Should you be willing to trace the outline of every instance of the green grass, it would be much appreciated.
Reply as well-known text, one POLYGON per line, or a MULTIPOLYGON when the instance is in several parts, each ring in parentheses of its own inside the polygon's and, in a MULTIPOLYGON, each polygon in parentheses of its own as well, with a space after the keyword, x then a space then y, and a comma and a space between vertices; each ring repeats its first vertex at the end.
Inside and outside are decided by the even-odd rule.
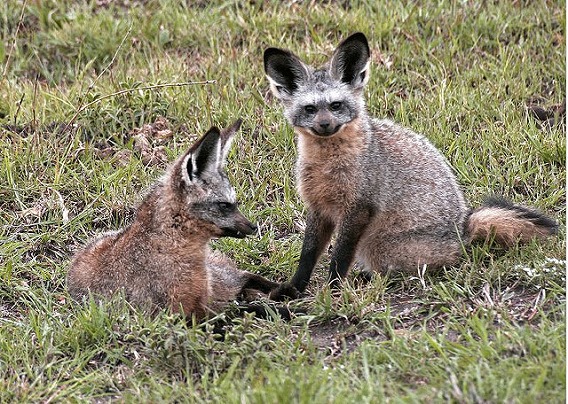
POLYGON ((528 2, 390 2, 358 1, 303 2, 234 2, 118 1, 104 8, 93 1, 8 1, 0 3, 0 371, 0 402, 103 401, 151 402, 172 401, 195 402, 560 402, 566 398, 565 233, 566 135, 564 125, 542 129, 525 108, 535 103, 549 109, 565 100, 565 2, 556 1, 528 2), (118 300, 105 305, 76 305, 65 291, 65 277, 71 254, 94 234, 126 225, 144 190, 163 171, 165 164, 143 164, 131 132, 164 116, 174 134, 163 151, 170 162, 211 125, 224 126, 241 116, 245 123, 229 157, 228 169, 245 213, 260 225, 260 236, 241 240, 221 240, 215 243, 242 267, 281 282, 294 272, 301 246, 305 212, 294 188, 295 137, 270 93, 262 69, 262 51, 269 46, 282 46, 317 64, 326 60, 340 40, 356 30, 367 33, 373 52, 372 76, 367 89, 368 107, 374 116, 391 118, 426 135, 448 157, 473 207, 492 192, 540 209, 561 222, 560 237, 502 252, 475 246, 458 266, 436 274, 392 275, 362 286, 350 281, 338 296, 324 289, 325 259, 319 264, 307 297, 301 303, 309 312, 287 323, 279 319, 263 320, 248 316, 230 321, 224 340, 212 336, 212 326, 189 325, 168 313, 150 319, 118 300), (213 83, 184 85, 209 80, 213 83))

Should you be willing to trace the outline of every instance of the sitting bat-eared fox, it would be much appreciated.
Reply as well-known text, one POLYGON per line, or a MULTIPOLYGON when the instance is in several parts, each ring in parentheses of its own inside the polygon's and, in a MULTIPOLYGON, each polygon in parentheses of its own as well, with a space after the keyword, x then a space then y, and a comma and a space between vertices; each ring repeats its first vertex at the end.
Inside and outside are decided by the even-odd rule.
POLYGON ((367 272, 414 271, 422 267, 435 268, 459 263, 463 247, 474 240, 493 239, 501 245, 507 246, 556 233, 557 223, 534 210, 497 198, 489 198, 479 208, 472 210, 467 204, 453 172, 443 155, 423 136, 387 120, 374 119, 367 114, 363 90, 369 79, 370 50, 365 34, 355 33, 340 43, 326 66, 319 69, 311 67, 287 50, 269 48, 264 51, 264 67, 272 92, 283 104, 285 116, 297 134, 298 154, 296 167, 298 192, 308 208, 304 240, 297 271, 289 282, 270 294, 273 299, 285 298, 293 288, 302 293, 308 284, 313 269, 319 257, 329 244, 332 234, 336 234, 329 270, 329 281, 332 286, 345 276, 355 259, 367 272))

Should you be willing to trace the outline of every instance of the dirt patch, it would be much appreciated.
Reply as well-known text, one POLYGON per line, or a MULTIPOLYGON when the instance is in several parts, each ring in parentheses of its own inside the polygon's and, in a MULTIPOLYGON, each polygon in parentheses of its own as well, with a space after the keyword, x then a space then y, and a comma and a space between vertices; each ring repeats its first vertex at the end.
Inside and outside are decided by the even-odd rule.
POLYGON ((38 135, 42 137, 46 137, 53 134, 60 135, 67 133, 74 133, 81 129, 79 125, 54 121, 45 125, 38 125, 33 122, 21 125, 13 124, 4 124, 0 126, 1 129, 7 133, 13 135, 17 135, 23 138, 33 135, 38 135))
POLYGON ((526 107, 528 115, 535 120, 541 129, 548 130, 554 127, 561 127, 565 128, 566 122, 566 101, 560 104, 544 107, 539 103, 534 100, 528 103, 526 107))
POLYGON ((529 324, 537 326, 546 314, 554 313, 558 302, 546 298, 545 290, 528 290, 520 288, 507 288, 501 291, 491 290, 488 286, 483 288, 475 298, 452 302, 431 301, 411 293, 404 294, 398 293, 388 294, 382 303, 378 302, 362 311, 360 319, 355 316, 350 318, 343 316, 320 322, 313 323, 309 327, 311 341, 317 349, 325 352, 327 358, 335 358, 354 351, 365 341, 372 340, 379 342, 387 341, 394 337, 411 338, 424 331, 434 335, 443 334, 446 339, 455 342, 460 340, 460 332, 448 328, 448 319, 463 318, 465 322, 470 317, 486 313, 493 318, 493 326, 498 327, 504 323, 529 324))
MULTIPOLYGON (((173 138, 174 133, 169 122, 165 117, 160 116, 152 123, 146 124, 139 128, 133 129, 121 138, 118 142, 111 139, 95 142, 93 146, 95 154, 99 159, 110 160, 120 166, 126 166, 134 152, 144 164, 150 166, 165 166, 168 161, 165 147, 173 138), (133 150, 125 149, 123 145, 128 143, 132 138, 133 144, 133 150)), ((9 124, 0 125, 0 129, 9 136, 17 136, 24 138, 31 136, 37 136, 42 139, 46 139, 56 134, 64 142, 62 134, 74 134, 83 129, 80 125, 61 122, 52 122, 48 124, 39 126, 35 123, 31 122, 23 125, 9 124)), ((195 140, 198 135, 189 135, 189 140, 195 140)), ((83 132, 84 140, 90 140, 87 134, 83 132)), ((185 132, 186 128, 181 126, 181 130, 185 132)))
POLYGON ((384 341, 388 340, 387 334, 379 331, 378 327, 371 327, 367 324, 355 324, 343 317, 338 317, 325 323, 310 325, 310 331, 311 341, 317 348, 326 352, 328 358, 334 358, 347 353, 354 351, 363 341, 371 339, 379 341, 384 341))
POLYGON ((160 166, 164 167, 168 161, 165 147, 173 138, 173 132, 169 121, 163 117, 159 117, 152 123, 143 125, 142 127, 131 130, 124 139, 124 143, 127 143, 129 139, 133 139, 133 151, 125 149, 108 141, 99 142, 94 145, 95 155, 101 159, 108 160, 120 166, 124 166, 128 164, 134 151, 146 166, 160 166))

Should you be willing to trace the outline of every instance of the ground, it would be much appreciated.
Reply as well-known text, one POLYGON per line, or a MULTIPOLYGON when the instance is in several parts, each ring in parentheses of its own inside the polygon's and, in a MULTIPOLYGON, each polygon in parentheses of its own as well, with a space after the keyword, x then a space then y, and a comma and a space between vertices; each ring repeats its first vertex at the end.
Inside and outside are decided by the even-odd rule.
POLYGON ((565 295, 566 287, 565 234, 566 135, 565 124, 565 2, 437 2, 433 3, 345 1, 312 2, 44 1, 9 0, 0 5, 0 326, 0 402, 92 401, 275 402, 508 402, 563 401, 566 393, 565 295), (323 63, 343 37, 360 30, 369 38, 373 59, 366 94, 371 115, 390 118, 427 136, 449 160, 472 207, 487 195, 498 194, 540 210, 560 222, 559 236, 504 251, 480 244, 465 252, 462 264, 435 273, 391 274, 362 283, 352 274, 339 293, 324 288, 327 255, 321 259, 305 297, 289 304, 306 312, 288 321, 227 313, 198 325, 166 312, 151 318, 121 301, 76 303, 69 298, 64 281, 72 254, 94 235, 128 225, 144 191, 176 157, 212 125, 223 127, 240 117, 245 121, 230 153, 227 169, 238 194, 241 210, 259 225, 259 235, 242 240, 218 240, 212 246, 229 254, 241 267, 280 282, 290 278, 298 262, 306 213, 294 187, 295 140, 277 101, 271 97, 262 69, 262 51, 269 46, 288 48, 313 64, 323 63))

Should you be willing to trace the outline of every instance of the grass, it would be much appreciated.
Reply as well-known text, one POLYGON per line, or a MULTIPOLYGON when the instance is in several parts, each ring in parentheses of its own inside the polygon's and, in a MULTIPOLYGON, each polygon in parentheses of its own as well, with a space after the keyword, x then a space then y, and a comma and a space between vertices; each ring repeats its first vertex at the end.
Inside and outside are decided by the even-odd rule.
POLYGON ((355 1, 303 2, 49 1, 8 0, 0 5, 0 391, 0 402, 104 401, 263 402, 560 402, 566 394, 565 125, 544 126, 526 110, 531 103, 550 110, 565 100, 565 3, 557 1, 529 2, 379 2, 355 1), (241 240, 220 240, 214 246, 229 253, 241 267, 280 281, 291 277, 299 256, 305 212, 293 186, 294 137, 276 101, 270 97, 262 69, 262 50, 273 45, 288 48, 313 63, 324 62, 341 38, 357 30, 367 33, 373 52, 372 76, 367 89, 368 106, 374 116, 388 117, 425 134, 448 157, 473 207, 487 194, 496 193, 542 210, 561 222, 559 237, 502 252, 476 245, 459 266, 436 273, 380 277, 365 286, 349 281, 339 296, 324 289, 325 259, 319 264, 307 297, 301 303, 309 312, 289 322, 245 316, 230 321, 224 340, 213 336, 211 324, 199 327, 166 313, 150 319, 120 301, 79 305, 69 299, 64 279, 72 253, 96 233, 126 225, 142 192, 166 167, 163 159, 144 164, 132 132, 165 116, 173 137, 162 145, 162 157, 170 162, 211 125, 224 126, 241 116, 245 123, 229 157, 228 168, 245 213, 260 225, 260 236, 241 240))

